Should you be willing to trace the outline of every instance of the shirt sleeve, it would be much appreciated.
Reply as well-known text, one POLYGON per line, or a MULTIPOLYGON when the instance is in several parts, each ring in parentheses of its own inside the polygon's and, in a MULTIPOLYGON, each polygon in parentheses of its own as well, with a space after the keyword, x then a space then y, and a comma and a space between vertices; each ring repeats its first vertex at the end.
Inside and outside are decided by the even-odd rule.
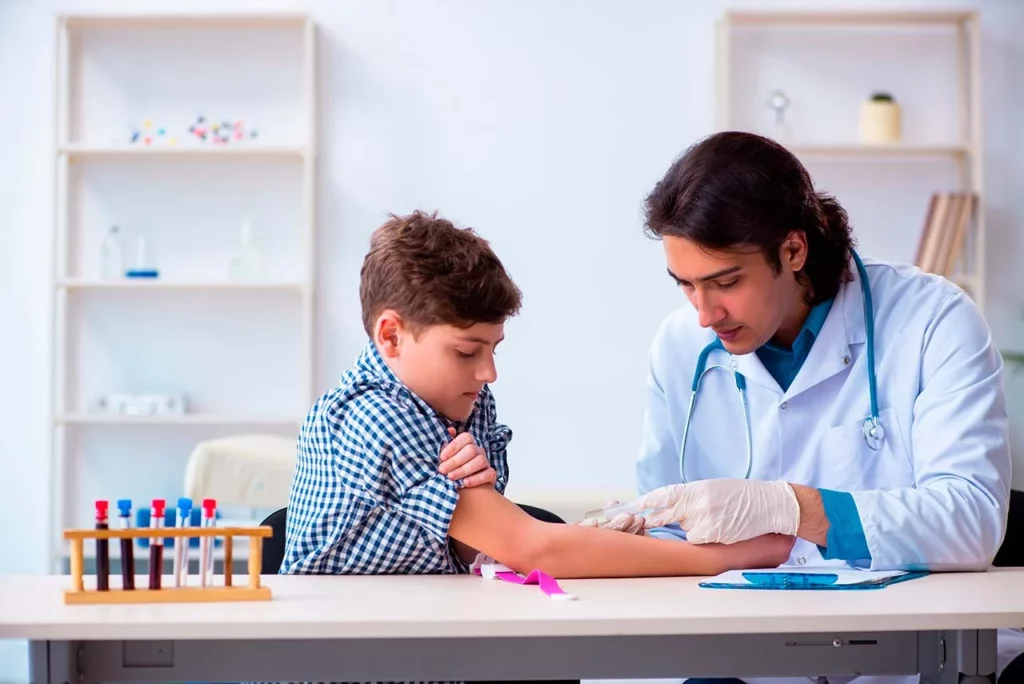
POLYGON ((843 560, 855 565, 869 564, 871 557, 855 501, 852 495, 846 492, 838 492, 826 489, 820 489, 823 506, 829 526, 825 547, 818 546, 823 558, 843 560))
POLYGON ((489 461, 497 474, 495 488, 499 493, 504 494, 509 478, 509 472, 507 456, 507 449, 512 437, 512 429, 498 421, 495 399, 489 388, 485 392, 483 412, 486 422, 485 429, 487 437, 487 450, 489 461))
MULTIPOLYGON (((643 438, 639 457, 636 466, 637 493, 641 496, 668 484, 679 482, 678 455, 674 439, 671 433, 667 401, 662 382, 661 344, 664 333, 663 328, 652 345, 648 360, 648 372, 645 387, 646 400, 643 421, 643 438)), ((650 530, 649 535, 661 539, 686 541, 686 533, 677 523, 650 530)))
POLYGON ((447 439, 444 426, 433 416, 424 415, 414 406, 404 406, 402 400, 380 391, 365 393, 352 403, 350 420, 345 423, 360 428, 362 447, 361 479, 364 491, 385 512, 403 516, 439 542, 446 542, 450 523, 458 500, 459 483, 438 472, 440 450, 447 439))
POLYGON ((915 486, 852 492, 870 551, 872 569, 923 569, 937 571, 988 569, 1005 533, 1011 474, 1008 418, 1002 382, 1002 359, 994 347, 987 324, 974 304, 961 291, 949 295, 934 315, 921 352, 920 389, 914 405, 910 450, 915 476, 915 486))

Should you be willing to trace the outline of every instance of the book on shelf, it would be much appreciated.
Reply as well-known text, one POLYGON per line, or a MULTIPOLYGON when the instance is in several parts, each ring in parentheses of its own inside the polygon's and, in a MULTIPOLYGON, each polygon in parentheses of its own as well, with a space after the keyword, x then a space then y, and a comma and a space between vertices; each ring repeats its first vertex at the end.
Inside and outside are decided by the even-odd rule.
POLYGON ((977 195, 969 192, 932 193, 915 258, 915 264, 923 270, 947 277, 952 277, 958 261, 963 253, 969 228, 977 202, 977 195))

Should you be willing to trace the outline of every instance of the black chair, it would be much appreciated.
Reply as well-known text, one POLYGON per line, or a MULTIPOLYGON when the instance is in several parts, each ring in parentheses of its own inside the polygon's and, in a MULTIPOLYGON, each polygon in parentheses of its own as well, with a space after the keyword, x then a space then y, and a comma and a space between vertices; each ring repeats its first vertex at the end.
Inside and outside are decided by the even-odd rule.
POLYGON ((993 565, 997 567, 1024 567, 1024 491, 1012 490, 1010 496, 1006 534, 994 560, 993 565))
POLYGON ((262 557, 261 574, 265 575, 278 573, 284 558, 286 521, 287 508, 281 508, 268 516, 260 525, 265 526, 270 526, 273 532, 271 537, 262 538, 262 557))

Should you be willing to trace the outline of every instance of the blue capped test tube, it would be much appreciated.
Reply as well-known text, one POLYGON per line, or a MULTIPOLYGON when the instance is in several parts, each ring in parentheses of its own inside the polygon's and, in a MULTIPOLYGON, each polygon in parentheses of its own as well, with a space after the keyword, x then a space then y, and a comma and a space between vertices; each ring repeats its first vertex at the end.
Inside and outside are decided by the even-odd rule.
MULTIPOLYGON (((135 566, 134 559, 134 538, 124 537, 120 539, 121 561, 122 588, 129 591, 134 589, 135 566)), ((130 499, 120 499, 117 501, 121 529, 131 529, 131 510, 132 504, 130 499)))

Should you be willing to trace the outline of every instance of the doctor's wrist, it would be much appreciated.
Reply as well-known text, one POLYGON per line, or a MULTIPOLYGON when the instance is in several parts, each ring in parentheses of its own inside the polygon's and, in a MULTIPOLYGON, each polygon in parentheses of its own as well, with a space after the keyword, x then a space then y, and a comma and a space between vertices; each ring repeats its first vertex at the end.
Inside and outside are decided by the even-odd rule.
POLYGON ((820 491, 814 488, 790 483, 792 489, 799 506, 799 522, 796 536, 821 546, 826 544, 830 524, 825 512, 820 491))

